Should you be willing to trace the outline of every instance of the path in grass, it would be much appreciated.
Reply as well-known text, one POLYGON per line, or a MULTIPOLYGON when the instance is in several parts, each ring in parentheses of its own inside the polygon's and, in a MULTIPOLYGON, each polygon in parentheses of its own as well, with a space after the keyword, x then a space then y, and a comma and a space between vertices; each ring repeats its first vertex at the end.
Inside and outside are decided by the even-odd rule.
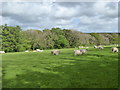
POLYGON ((50 50, 46 50, 42 53, 38 52, 32 52, 24 53, 26 52, 14 53, 9 53, 3 54, 3 88, 116 88, 118 83, 118 54, 116 53, 111 53, 110 48, 105 48, 104 50, 92 49, 94 48, 90 49, 89 49, 88 53, 83 55, 78 56, 74 56, 73 53, 73 49, 61 49, 61 54, 57 56, 52 55, 50 54, 50 50))

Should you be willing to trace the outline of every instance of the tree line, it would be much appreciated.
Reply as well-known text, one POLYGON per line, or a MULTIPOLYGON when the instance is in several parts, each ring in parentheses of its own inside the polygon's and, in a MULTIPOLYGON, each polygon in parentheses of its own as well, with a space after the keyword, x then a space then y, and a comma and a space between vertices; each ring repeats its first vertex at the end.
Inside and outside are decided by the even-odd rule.
POLYGON ((64 29, 56 28, 40 30, 32 30, 34 29, 26 30, 27 31, 22 30, 20 26, 7 26, 7 24, 3 25, 1 25, 0 28, 1 29, 0 36, 1 41, 0 46, 1 47, 0 49, 6 52, 18 52, 27 50, 44 49, 55 49, 68 48, 72 48, 80 46, 80 45, 85 46, 89 46, 101 44, 104 45, 114 44, 118 44, 118 33, 84 33, 77 31, 69 29, 64 29))

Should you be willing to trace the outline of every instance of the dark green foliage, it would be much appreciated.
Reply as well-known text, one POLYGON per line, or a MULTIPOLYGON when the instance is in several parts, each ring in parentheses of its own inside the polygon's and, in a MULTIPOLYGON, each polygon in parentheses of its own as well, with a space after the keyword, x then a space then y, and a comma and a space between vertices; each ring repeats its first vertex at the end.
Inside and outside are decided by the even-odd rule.
POLYGON ((0 50, 2 50, 2 26, 0 26, 0 50))
POLYGON ((79 37, 80 33, 79 35, 80 32, 70 30, 66 30, 64 29, 65 36, 69 42, 70 47, 75 47, 80 45, 80 39, 79 37))
POLYGON ((118 34, 116 33, 83 33, 78 31, 66 29, 54 28, 50 29, 52 30, 47 29, 41 30, 43 31, 38 30, 34 30, 32 29, 24 31, 18 26, 14 27, 5 25, 1 25, 3 26, 0 26, 0 29, 2 29, 2 32, 0 33, 0 37, 2 40, 2 42, 0 42, 0 48, 2 44, 2 46, 1 50, 4 50, 6 52, 16 52, 28 50, 43 49, 51 49, 58 48, 58 49, 62 48, 66 48, 71 47, 69 48, 76 47, 77 47, 81 45, 84 46, 90 46, 102 44, 102 45, 117 44, 118 44, 118 34))
POLYGON ((2 34, 1 32, 2 38, 2 50, 4 50, 6 52, 17 52, 26 50, 25 46, 26 47, 27 46, 25 41, 23 37, 23 34, 21 33, 22 31, 20 27, 18 26, 14 27, 5 25, 6 26, 2 26, 2 34))
POLYGON ((65 37, 66 36, 60 35, 58 36, 58 40, 55 41, 55 45, 53 46, 56 48, 60 48, 58 49, 63 48, 69 46, 69 43, 65 37))
POLYGON ((46 47, 45 44, 45 38, 43 32, 42 32, 38 30, 28 30, 23 32, 25 37, 28 42, 29 46, 30 44, 30 49, 34 50, 38 48, 40 49, 44 49, 46 47))
POLYGON ((57 35, 57 39, 53 41, 55 42, 54 47, 56 48, 60 48, 58 49, 63 48, 70 46, 69 45, 69 43, 64 34, 63 30, 62 30, 59 28, 52 28, 51 32, 52 30, 52 34, 53 33, 57 35))

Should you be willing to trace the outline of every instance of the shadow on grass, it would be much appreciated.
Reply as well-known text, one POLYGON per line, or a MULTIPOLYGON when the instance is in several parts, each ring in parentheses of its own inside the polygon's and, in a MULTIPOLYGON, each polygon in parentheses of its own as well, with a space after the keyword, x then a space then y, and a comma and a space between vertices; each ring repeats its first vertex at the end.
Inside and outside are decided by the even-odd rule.
MULTIPOLYGON (((93 62, 89 63, 86 63, 86 65, 78 62, 78 61, 74 62, 70 62, 75 64, 73 66, 69 65, 57 67, 56 67, 52 70, 55 71, 63 73, 63 76, 67 77, 70 83, 66 86, 69 88, 118 88, 117 72, 116 68, 118 68, 115 65, 115 63, 114 62, 112 70, 111 68, 111 64, 110 67, 106 66, 106 63, 101 63, 97 61, 96 63, 95 60, 93 64, 93 62), (115 74, 116 72, 116 76, 115 74)), ((82 61, 86 61, 84 60, 79 60, 82 61)), ((117 62, 116 64, 117 65, 117 62)))
POLYGON ((71 60, 71 61, 74 61, 74 62, 71 63, 77 63, 75 61, 88 61, 87 59, 82 60, 78 58, 60 58, 60 59, 64 59, 64 60, 71 60), (74 61, 74 60, 76 60, 74 61))
POLYGON ((80 63, 75 63, 73 66, 69 65, 65 65, 52 68, 52 71, 55 72, 60 72, 56 74, 49 72, 51 71, 50 69, 48 73, 43 73, 36 71, 32 71, 28 70, 23 74, 16 74, 16 77, 13 79, 3 79, 3 88, 116 88, 117 86, 117 76, 116 78, 117 73, 112 69, 109 69, 109 67, 103 68, 101 68, 97 65, 99 65, 99 62, 95 62, 93 63, 82 64, 80 63))
MULTIPOLYGON (((110 63, 109 68, 106 64, 106 62, 99 62, 99 59, 93 62, 92 58, 89 59, 89 60, 78 58, 81 57, 85 57, 86 55, 83 55, 84 56, 67 57, 61 58, 59 59, 66 60, 70 60, 73 62, 68 62, 68 64, 67 65, 63 65, 55 67, 52 67, 52 69, 43 67, 47 70, 49 71, 46 73, 42 73, 37 71, 33 71, 29 70, 25 71, 25 73, 21 74, 16 74, 16 77, 13 79, 3 79, 3 88, 116 88, 118 83, 117 80, 117 69, 116 71, 117 63, 115 62, 107 62, 109 65, 110 63), (51 72, 60 72, 58 73, 53 73, 51 72), (74 63, 73 65, 69 65, 72 63, 74 63), (88 62, 86 61, 90 61, 91 62, 88 62), (82 60, 82 64, 81 62, 82 60)), ((90 56, 105 57, 107 57, 104 55, 90 54, 86 54, 90 56)), ((35 67, 40 68, 34 65, 33 64, 34 69, 35 67)), ((42 64, 47 64, 43 62, 42 64)))
POLYGON ((59 74, 45 73, 38 72, 34 71, 27 71, 26 73, 21 75, 22 74, 18 75, 20 74, 16 74, 16 78, 14 79, 3 79, 3 88, 54 88, 61 87, 65 86, 62 84, 66 81, 64 79, 63 81, 59 74))
POLYGON ((93 54, 88 54, 86 55, 93 56, 102 57, 106 56, 104 55, 93 54))

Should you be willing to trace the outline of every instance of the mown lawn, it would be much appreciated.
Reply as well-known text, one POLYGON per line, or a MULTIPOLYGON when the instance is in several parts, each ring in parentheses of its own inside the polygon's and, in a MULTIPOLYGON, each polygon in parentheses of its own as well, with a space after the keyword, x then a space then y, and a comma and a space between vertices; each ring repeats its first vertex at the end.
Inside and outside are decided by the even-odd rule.
POLYGON ((60 49, 61 53, 61 54, 57 56, 51 55, 50 50, 46 50, 43 52, 27 52, 7 53, 2 55, 3 77, 3 88, 117 88, 118 86, 118 53, 113 53, 111 52, 111 48, 106 47, 104 50, 100 50, 96 49, 93 48, 89 49, 88 53, 83 55, 78 56, 74 56, 73 53, 73 49, 60 49))

